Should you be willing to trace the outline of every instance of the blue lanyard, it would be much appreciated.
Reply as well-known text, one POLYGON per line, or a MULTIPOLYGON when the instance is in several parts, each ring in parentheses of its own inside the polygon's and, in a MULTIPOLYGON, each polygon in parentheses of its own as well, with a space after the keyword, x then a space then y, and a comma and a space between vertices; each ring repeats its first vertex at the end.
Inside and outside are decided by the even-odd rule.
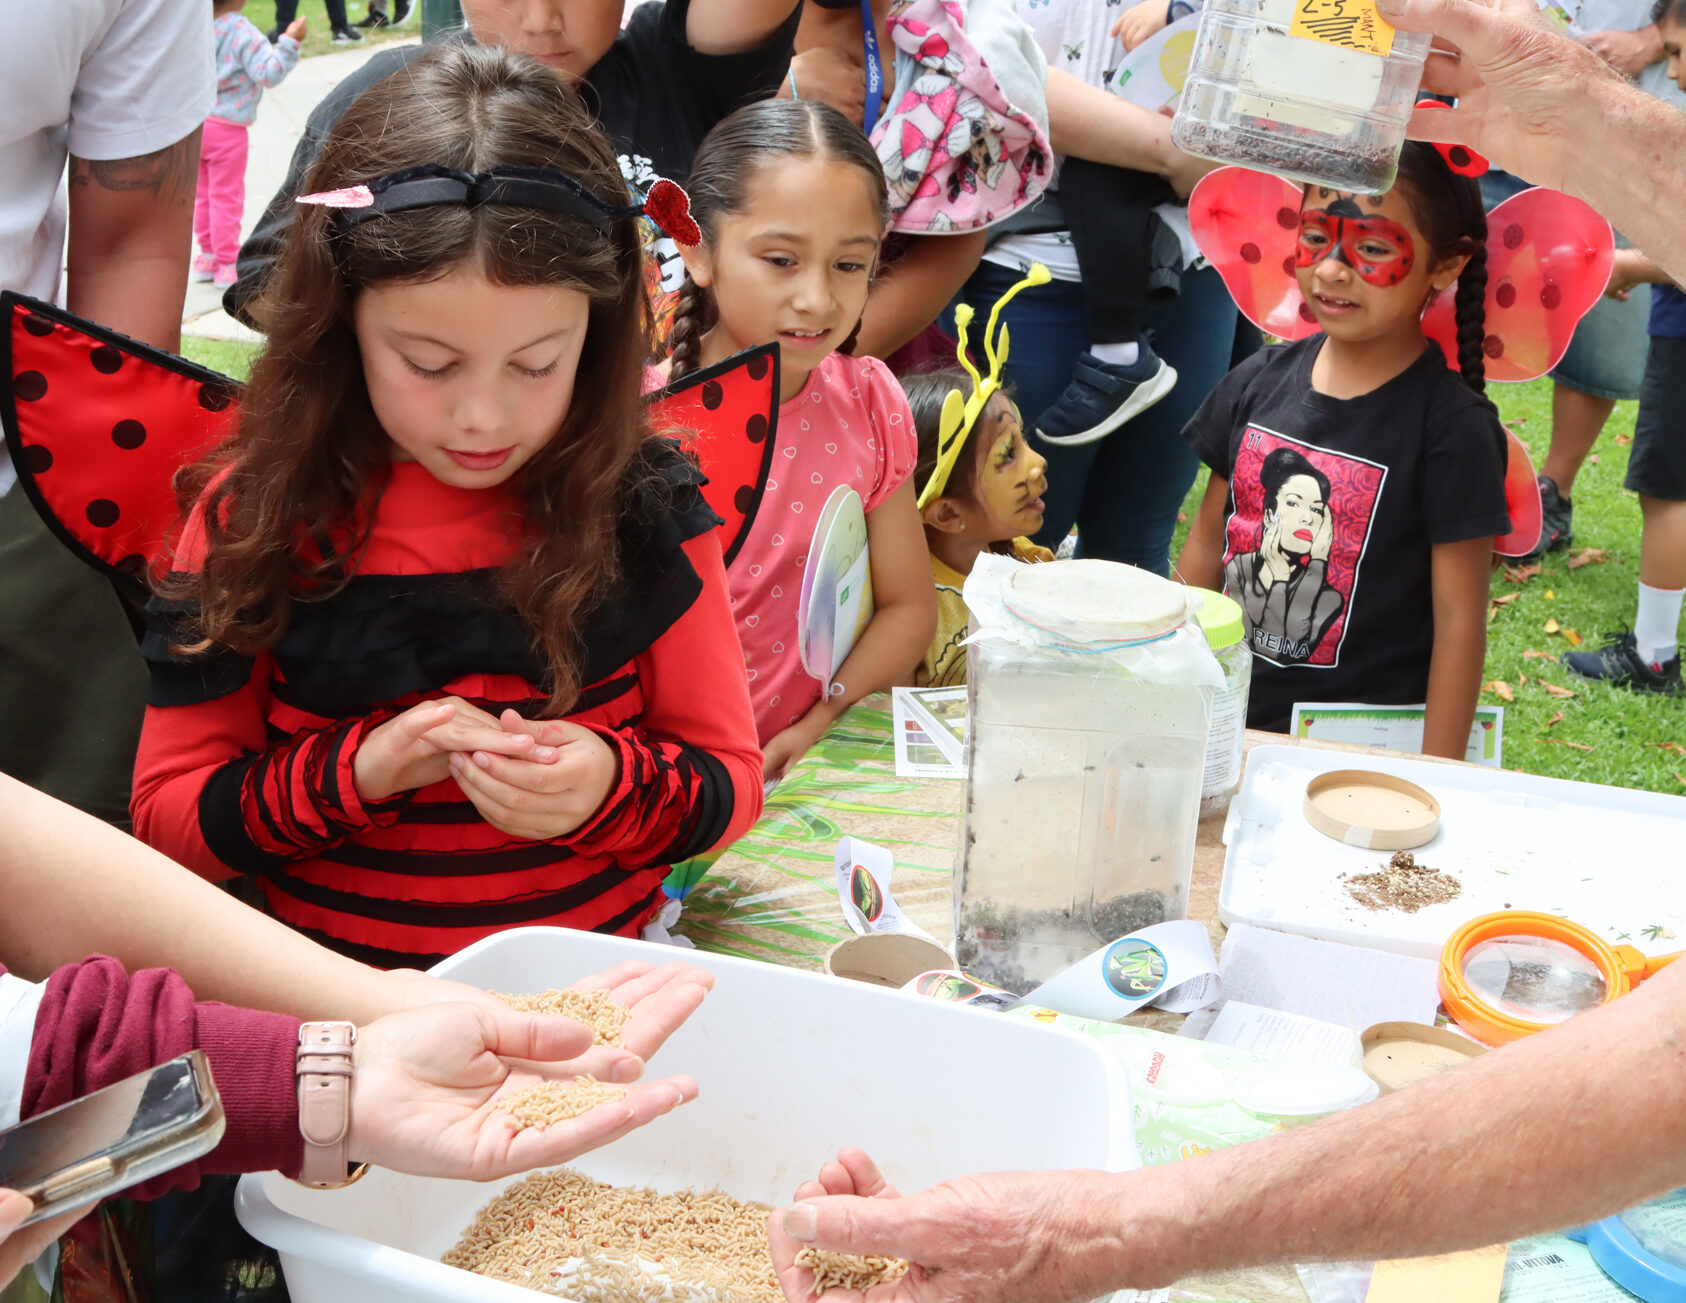
POLYGON ((866 87, 863 130, 870 136, 878 120, 882 101, 883 81, 883 68, 879 50, 875 20, 870 0, 861 0, 866 87))

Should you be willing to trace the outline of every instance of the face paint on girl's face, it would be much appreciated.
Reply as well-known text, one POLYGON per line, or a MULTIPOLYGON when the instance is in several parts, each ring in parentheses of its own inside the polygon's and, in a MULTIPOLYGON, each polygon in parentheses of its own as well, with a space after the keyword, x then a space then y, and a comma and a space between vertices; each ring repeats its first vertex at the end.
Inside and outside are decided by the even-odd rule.
POLYGON ((1296 268, 1307 268, 1332 257, 1352 268, 1362 282, 1382 289, 1399 284, 1409 273, 1415 261, 1415 248, 1411 235, 1400 223, 1378 215, 1366 215, 1360 208, 1355 195, 1318 189, 1318 196, 1330 198, 1324 207, 1312 207, 1310 191, 1301 213, 1301 223, 1295 257, 1296 268))
POLYGON ((978 456, 973 527, 990 543, 1036 533, 1040 529, 1045 508, 1042 495, 1046 488, 1046 460, 1027 443, 1017 407, 1005 393, 993 394, 970 438, 979 441, 973 455, 978 456))

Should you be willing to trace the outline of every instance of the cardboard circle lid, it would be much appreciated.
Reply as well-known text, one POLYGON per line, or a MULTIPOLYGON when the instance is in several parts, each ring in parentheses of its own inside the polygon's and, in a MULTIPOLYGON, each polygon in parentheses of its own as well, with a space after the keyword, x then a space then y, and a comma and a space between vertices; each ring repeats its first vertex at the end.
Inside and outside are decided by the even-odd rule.
POLYGON ((1371 1026, 1362 1035, 1363 1069, 1386 1093, 1401 1089, 1485 1053, 1487 1047, 1447 1029, 1409 1022, 1389 1022, 1371 1026))
POLYGON ((1307 784, 1304 806, 1305 819, 1317 830, 1350 846, 1380 850, 1400 850, 1420 847, 1435 838, 1442 809, 1437 799, 1422 787, 1382 771, 1340 770, 1318 775, 1307 784))
POLYGON ((1138 567, 1096 559, 1075 559, 1013 569, 1003 588, 1003 604, 1009 613, 1032 628, 1074 644, 1112 643, 1151 640, 1171 632, 1186 623, 1192 603, 1184 586, 1138 567))
POLYGON ((909 933, 879 932, 849 937, 832 948, 825 958, 825 971, 833 976, 898 989, 924 972, 953 966, 954 960, 941 946, 929 938, 909 933))

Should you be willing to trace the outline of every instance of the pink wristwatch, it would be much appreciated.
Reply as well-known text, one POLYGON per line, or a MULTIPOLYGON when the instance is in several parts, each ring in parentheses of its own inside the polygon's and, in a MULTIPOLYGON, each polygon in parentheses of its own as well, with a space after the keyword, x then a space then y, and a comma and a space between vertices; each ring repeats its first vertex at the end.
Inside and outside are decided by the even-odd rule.
POLYGON ((296 1065, 300 1132, 304 1141, 303 1160, 298 1183, 317 1189, 338 1189, 360 1178, 368 1168, 366 1163, 350 1171, 348 1148, 350 1100, 354 1062, 355 1026, 349 1022, 306 1022, 300 1026, 296 1065))

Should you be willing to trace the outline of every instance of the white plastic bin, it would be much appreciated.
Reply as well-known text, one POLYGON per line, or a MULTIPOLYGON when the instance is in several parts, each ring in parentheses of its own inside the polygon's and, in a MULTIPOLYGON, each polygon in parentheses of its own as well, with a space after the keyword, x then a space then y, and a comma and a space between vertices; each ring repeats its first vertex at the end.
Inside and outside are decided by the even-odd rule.
MULTIPOLYGON (((1075 1033, 812 973, 563 929, 535 928, 490 937, 437 966, 436 973, 505 992, 555 988, 629 958, 659 963, 682 957, 715 973, 719 984, 653 1063, 652 1075, 687 1072, 699 1081, 699 1099, 574 1165, 599 1180, 672 1190, 718 1186, 736 1197, 781 1204, 845 1143, 863 1146, 905 1192, 971 1171, 1078 1167, 1126 1170, 1137 1166, 1127 1082, 1118 1062, 1075 1033)), ((483 1184, 374 1173, 342 1191, 311 1192, 273 1173, 242 1178, 237 1197, 237 1216, 252 1235, 277 1249, 295 1303, 516 1303, 536 1297, 525 1289, 473 1275, 438 1262, 483 1205, 512 1180, 483 1184)))

